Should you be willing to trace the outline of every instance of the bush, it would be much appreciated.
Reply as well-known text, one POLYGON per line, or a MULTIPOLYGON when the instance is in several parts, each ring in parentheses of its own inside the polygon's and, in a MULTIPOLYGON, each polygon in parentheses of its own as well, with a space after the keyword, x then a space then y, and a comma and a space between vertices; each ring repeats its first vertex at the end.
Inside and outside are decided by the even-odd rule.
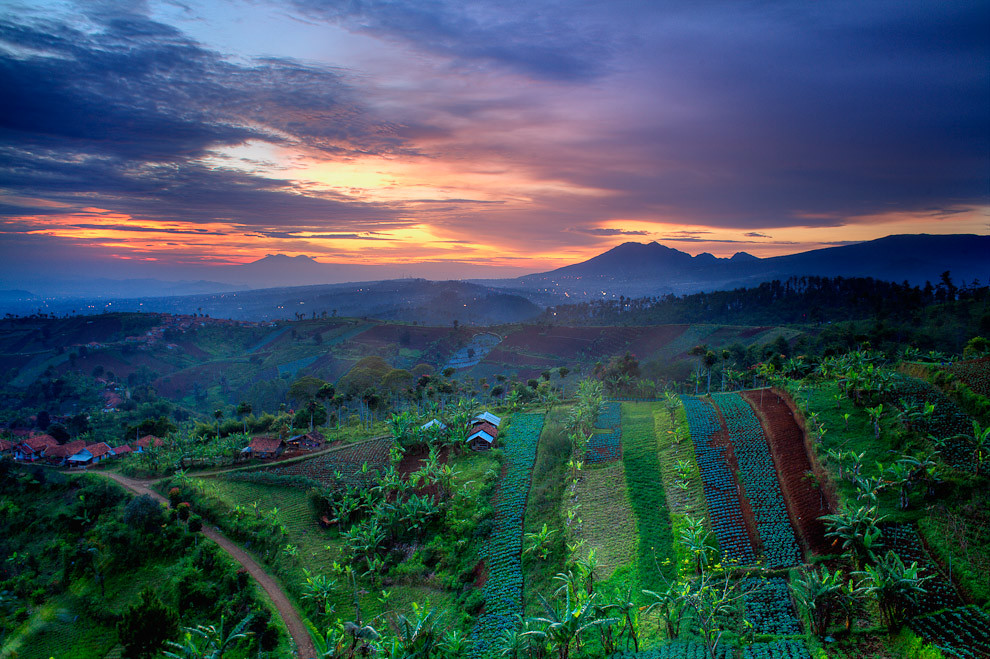
POLYGON ((124 523, 144 533, 148 533, 160 527, 164 522, 164 514, 161 506, 149 495, 142 495, 131 500, 124 508, 123 519, 124 523))
POLYGON ((176 636, 179 632, 178 616, 175 611, 165 606, 150 587, 146 587, 139 595, 139 600, 125 611, 117 625, 118 638, 124 647, 124 654, 131 659, 142 659, 153 656, 168 640, 176 636))

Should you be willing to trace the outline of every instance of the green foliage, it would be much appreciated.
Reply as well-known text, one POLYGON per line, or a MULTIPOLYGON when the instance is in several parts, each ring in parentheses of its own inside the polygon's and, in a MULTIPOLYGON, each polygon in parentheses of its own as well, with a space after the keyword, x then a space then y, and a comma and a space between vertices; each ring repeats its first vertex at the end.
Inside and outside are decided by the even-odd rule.
POLYGON ((668 516, 658 456, 657 440, 654 432, 653 403, 622 403, 622 435, 623 459, 630 502, 636 516, 639 539, 639 551, 638 570, 641 588, 659 588, 665 575, 669 579, 674 570, 671 560, 673 553, 673 538, 670 520, 668 516))
POLYGON ((165 606, 152 588, 148 587, 140 593, 138 601, 123 613, 117 627, 118 636, 127 657, 135 659, 144 659, 153 655, 164 646, 167 640, 175 636, 178 632, 179 620, 175 611, 165 606))

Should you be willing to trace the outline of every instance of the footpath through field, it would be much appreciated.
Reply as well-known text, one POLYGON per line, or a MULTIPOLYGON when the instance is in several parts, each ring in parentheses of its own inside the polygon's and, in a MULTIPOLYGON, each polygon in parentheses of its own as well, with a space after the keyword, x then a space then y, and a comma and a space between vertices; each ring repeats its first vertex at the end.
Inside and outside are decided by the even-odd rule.
MULTIPOLYGON (((202 533, 212 540, 231 556, 234 560, 244 567, 269 596, 282 618, 298 650, 298 656, 302 659, 308 659, 316 656, 316 649, 303 622, 279 583, 256 561, 242 549, 216 530, 203 525, 202 533)), ((150 482, 134 480, 112 472, 101 472, 138 496, 147 494, 157 501, 168 504, 166 498, 150 488, 150 482)))

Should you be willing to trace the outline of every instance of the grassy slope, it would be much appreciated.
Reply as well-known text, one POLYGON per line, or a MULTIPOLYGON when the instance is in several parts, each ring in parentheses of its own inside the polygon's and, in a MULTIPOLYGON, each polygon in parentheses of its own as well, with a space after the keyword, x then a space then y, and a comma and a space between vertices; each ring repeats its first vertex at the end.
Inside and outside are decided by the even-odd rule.
POLYGON ((668 514, 659 461, 653 411, 661 407, 656 403, 622 403, 622 433, 623 455, 629 498, 637 520, 638 544, 637 572, 640 588, 659 589, 662 585, 661 573, 670 578, 673 572, 672 566, 663 563, 673 559, 672 530, 668 514))

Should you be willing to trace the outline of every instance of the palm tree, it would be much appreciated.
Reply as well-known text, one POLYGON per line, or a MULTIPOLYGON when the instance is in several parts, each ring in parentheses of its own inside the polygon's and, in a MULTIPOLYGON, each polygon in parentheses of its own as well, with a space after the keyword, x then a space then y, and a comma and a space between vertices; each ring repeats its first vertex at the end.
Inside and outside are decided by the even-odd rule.
POLYGON ((874 425, 875 431, 875 438, 879 440, 880 434, 880 420, 883 415, 883 404, 879 403, 876 407, 867 407, 866 411, 870 417, 874 425))
POLYGON ((878 526, 883 518, 877 516, 876 507, 861 506, 855 510, 819 517, 828 530, 825 536, 834 538, 842 544, 842 549, 850 554, 857 567, 861 567, 867 563, 872 563, 876 561, 876 552, 880 547, 882 533, 878 526))
POLYGON ((222 659, 225 653, 233 649, 237 642, 249 636, 253 633, 246 630, 254 614, 249 614, 228 632, 224 634, 225 619, 222 615, 219 626, 211 625, 207 626, 199 625, 194 628, 189 627, 183 628, 182 644, 169 641, 168 645, 181 653, 164 652, 165 656, 175 659, 222 659))
POLYGON ((820 571, 813 568, 803 576, 792 580, 792 588, 796 601, 808 612, 812 633, 821 638, 825 636, 835 615, 846 608, 845 600, 847 593, 842 571, 838 570, 830 573, 827 567, 823 566, 820 571))
POLYGON ((572 601, 571 588, 564 587, 559 592, 563 591, 563 600, 556 606, 548 601, 541 593, 538 596, 544 615, 533 618, 531 622, 541 625, 542 629, 530 630, 525 633, 540 639, 546 640, 556 652, 558 659, 569 659, 571 646, 575 645, 580 648, 582 634, 591 629, 616 622, 615 618, 601 618, 596 615, 596 608, 592 603, 593 597, 583 601, 572 601))
POLYGON ((902 621, 910 609, 926 591, 923 584, 933 576, 921 576, 919 565, 915 562, 906 567, 900 557, 893 551, 889 551, 876 565, 867 565, 864 571, 855 573, 858 577, 862 578, 866 594, 876 598, 882 620, 892 632, 902 621))
POLYGON ((981 427, 980 423, 974 419, 973 422, 973 433, 972 438, 973 454, 976 465, 976 475, 979 476, 982 470, 982 466, 990 453, 990 424, 985 428, 981 427))
POLYGON ((217 439, 219 442, 220 436, 220 422, 224 415, 223 409, 216 409, 214 412, 214 416, 216 420, 217 434, 217 439))
POLYGON ((246 416, 252 413, 253 408, 251 404, 245 401, 243 401, 237 406, 236 411, 237 415, 240 417, 243 423, 243 431, 246 436, 247 430, 246 425, 247 423, 246 416))

